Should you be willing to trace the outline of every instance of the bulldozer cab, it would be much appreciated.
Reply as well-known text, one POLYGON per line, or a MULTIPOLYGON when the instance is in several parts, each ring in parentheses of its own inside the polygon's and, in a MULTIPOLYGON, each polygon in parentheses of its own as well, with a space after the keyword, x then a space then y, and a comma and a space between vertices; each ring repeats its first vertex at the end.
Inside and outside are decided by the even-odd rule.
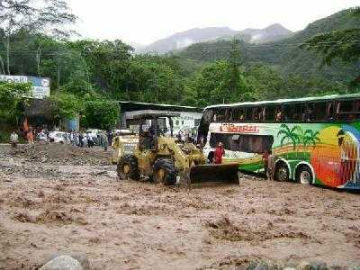
POLYGON ((134 116, 134 119, 140 121, 139 134, 139 149, 142 150, 150 149, 156 151, 158 144, 158 138, 166 136, 168 133, 168 129, 166 125, 166 121, 159 121, 167 118, 169 123, 170 136, 173 137, 173 122, 172 117, 179 117, 181 113, 167 112, 147 112, 134 116), (147 123, 150 122, 150 125, 147 123))

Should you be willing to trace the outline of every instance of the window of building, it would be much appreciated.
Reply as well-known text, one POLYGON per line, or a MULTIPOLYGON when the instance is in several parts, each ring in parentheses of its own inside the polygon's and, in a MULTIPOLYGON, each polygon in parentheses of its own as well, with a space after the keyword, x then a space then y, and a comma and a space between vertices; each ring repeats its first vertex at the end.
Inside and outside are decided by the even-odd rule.
POLYGON ((251 153, 256 153, 260 154, 271 150, 273 142, 274 141, 273 136, 265 135, 260 135, 238 134, 230 134, 216 133, 212 133, 210 139, 210 146, 215 148, 219 142, 223 142, 225 150, 237 151, 251 153))

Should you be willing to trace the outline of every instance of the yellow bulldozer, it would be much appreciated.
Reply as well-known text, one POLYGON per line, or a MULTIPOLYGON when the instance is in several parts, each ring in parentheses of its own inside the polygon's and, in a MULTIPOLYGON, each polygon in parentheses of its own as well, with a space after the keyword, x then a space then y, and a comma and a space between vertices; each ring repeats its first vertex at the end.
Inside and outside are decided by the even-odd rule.
MULTIPOLYGON (((173 185, 179 183, 216 182, 225 182, 238 183, 238 164, 222 164, 218 165, 212 164, 205 164, 206 160, 204 155, 201 150, 191 143, 181 143, 176 141, 173 137, 173 117, 179 117, 180 113, 158 112, 146 112, 133 117, 139 122, 139 136, 138 143, 133 147, 132 151, 117 156, 117 171, 119 179, 123 180, 127 179, 138 180, 147 178, 150 181, 167 185, 173 185), (164 130, 159 127, 159 119, 163 120, 168 118, 170 126, 170 136, 166 136, 164 130), (152 125, 146 125, 149 121, 152 125), (144 127, 148 127, 147 131, 144 127)), ((115 150, 124 148, 120 140, 115 146, 115 150)), ((161 121, 162 124, 167 121, 161 121)))

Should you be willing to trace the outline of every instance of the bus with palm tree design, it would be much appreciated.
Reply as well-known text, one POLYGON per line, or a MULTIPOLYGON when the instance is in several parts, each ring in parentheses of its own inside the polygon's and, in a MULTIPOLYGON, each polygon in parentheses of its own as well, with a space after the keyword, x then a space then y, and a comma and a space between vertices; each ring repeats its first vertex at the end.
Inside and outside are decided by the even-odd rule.
POLYGON ((198 143, 203 145, 204 152, 208 158, 209 162, 212 162, 216 145, 221 141, 225 149, 224 163, 238 162, 240 170, 258 173, 264 173, 265 168, 263 159, 264 153, 271 153, 275 161, 271 170, 276 181, 294 181, 304 184, 313 184, 336 188, 353 189, 360 189, 360 94, 348 94, 292 99, 283 99, 271 101, 247 102, 215 105, 205 108, 198 130, 198 143))

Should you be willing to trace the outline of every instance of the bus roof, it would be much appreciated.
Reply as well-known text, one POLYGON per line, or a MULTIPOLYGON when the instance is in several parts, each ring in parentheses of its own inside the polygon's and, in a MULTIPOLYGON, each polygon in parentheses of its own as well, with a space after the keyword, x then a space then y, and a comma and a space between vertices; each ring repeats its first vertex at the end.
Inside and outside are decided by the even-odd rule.
POLYGON ((324 96, 310 97, 291 99, 280 99, 271 101, 267 101, 245 102, 235 103, 225 104, 221 104, 211 105, 205 108, 205 109, 216 108, 224 108, 242 106, 252 106, 272 104, 294 103, 296 102, 297 103, 313 101, 331 100, 338 99, 347 99, 360 98, 360 94, 354 94, 338 95, 334 94, 336 95, 328 95, 324 96))

